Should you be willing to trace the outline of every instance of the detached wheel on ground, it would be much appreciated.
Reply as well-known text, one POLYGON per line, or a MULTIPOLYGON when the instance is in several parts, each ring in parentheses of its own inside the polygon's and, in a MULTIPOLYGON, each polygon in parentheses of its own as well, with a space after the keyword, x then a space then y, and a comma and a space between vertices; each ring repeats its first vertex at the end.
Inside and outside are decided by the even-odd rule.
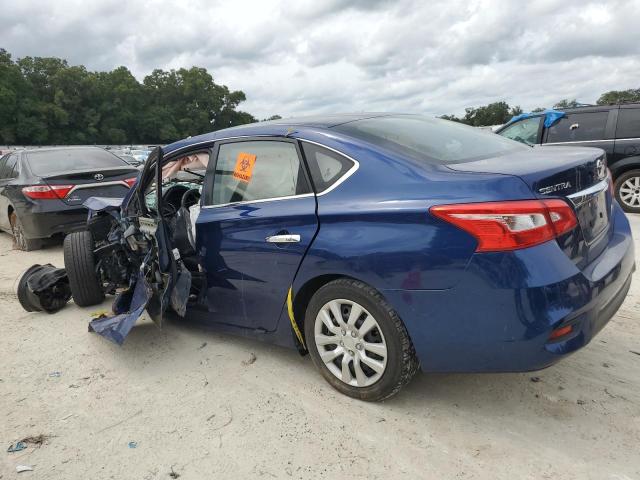
POLYGON ((24 251, 32 251, 41 248, 41 241, 38 239, 30 239, 26 237, 22 224, 16 213, 12 212, 9 217, 13 238, 15 248, 24 251))
POLYGON ((93 250, 94 250, 94 241, 91 233, 87 231, 68 234, 64 240, 64 261, 73 299, 78 306, 89 306, 101 303, 105 297, 103 289, 96 272, 93 250))
POLYGON ((388 305, 377 291, 364 283, 349 279, 338 279, 320 288, 312 298, 307 309, 304 323, 306 344, 313 362, 327 381, 340 392, 352 397, 368 401, 381 401, 395 394, 410 381, 419 368, 414 348, 403 324, 395 311, 388 305))
POLYGON ((616 179, 614 187, 616 198, 622 207, 624 211, 632 213, 640 213, 640 169, 625 172, 616 179))

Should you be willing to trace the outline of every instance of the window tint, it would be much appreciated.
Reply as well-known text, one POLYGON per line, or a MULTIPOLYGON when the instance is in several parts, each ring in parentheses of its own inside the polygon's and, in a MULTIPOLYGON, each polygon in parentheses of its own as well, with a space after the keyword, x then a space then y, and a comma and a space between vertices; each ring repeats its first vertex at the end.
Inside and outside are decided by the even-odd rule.
POLYGON ((75 170, 89 170, 113 167, 118 167, 129 166, 125 161, 107 151, 97 148, 84 149, 82 148, 70 149, 51 150, 32 151, 27 154, 28 162, 31 169, 35 175, 42 176, 65 172, 75 170))
POLYGON ((312 144, 302 142, 304 154, 311 173, 312 180, 317 192, 319 193, 327 189, 336 182, 354 165, 352 161, 328 149, 312 144))
POLYGON ((618 113, 618 116, 616 132, 616 138, 640 138, 640 108, 621 108, 618 113))
POLYGON ((239 202, 243 202, 291 196, 311 192, 303 170, 295 145, 291 143, 274 141, 252 141, 250 142, 227 143, 220 146, 215 169, 212 203, 216 205, 239 202))
POLYGON ((547 130, 546 139, 547 143, 559 142, 595 140, 600 140, 604 138, 605 128, 608 116, 608 111, 597 112, 570 114, 566 117, 562 118, 547 130))
POLYGON ((529 145, 533 145, 537 143, 537 136, 540 123, 542 117, 533 117, 518 121, 509 126, 499 133, 501 135, 507 138, 521 142, 529 145))
POLYGON ((495 134, 454 122, 416 115, 388 116, 354 121, 333 127, 337 131, 422 162, 443 164, 470 161, 507 154, 527 147, 495 134))

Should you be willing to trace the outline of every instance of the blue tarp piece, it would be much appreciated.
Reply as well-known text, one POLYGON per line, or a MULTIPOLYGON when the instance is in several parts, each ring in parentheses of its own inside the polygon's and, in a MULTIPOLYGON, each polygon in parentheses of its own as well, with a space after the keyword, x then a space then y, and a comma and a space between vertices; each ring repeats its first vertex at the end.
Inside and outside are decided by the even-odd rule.
POLYGON ((525 113, 512 117, 507 124, 508 125, 515 122, 523 119, 535 117, 544 116, 544 127, 547 128, 551 127, 555 122, 562 118, 566 116, 566 113, 561 111, 550 109, 548 109, 541 112, 525 113))
POLYGON ((114 303, 114 312, 119 313, 113 316, 94 319, 89 324, 89 331, 97 333, 119 345, 121 345, 135 323, 142 314, 152 296, 152 290, 143 273, 141 271, 131 294, 131 288, 117 297, 114 303))

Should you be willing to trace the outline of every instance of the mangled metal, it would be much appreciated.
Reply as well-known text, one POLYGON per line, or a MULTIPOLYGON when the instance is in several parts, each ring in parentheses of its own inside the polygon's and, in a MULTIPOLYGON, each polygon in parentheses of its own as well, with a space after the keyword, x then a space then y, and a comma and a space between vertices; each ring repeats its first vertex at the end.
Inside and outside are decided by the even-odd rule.
POLYGON ((142 314, 152 296, 152 289, 142 272, 140 272, 134 287, 118 294, 113 305, 113 309, 116 314, 112 316, 108 316, 92 320, 89 324, 89 331, 97 333, 121 346, 135 323, 142 314))
POLYGON ((18 283, 17 296, 22 307, 27 311, 31 312, 44 311, 48 313, 53 313, 64 307, 71 297, 71 292, 66 272, 64 268, 57 268, 50 264, 41 265, 35 264, 25 271, 18 283))
POLYGON ((208 155, 199 154, 173 160, 164 166, 162 149, 156 149, 149 158, 135 185, 124 199, 90 197, 84 204, 88 211, 87 230, 92 234, 93 246, 87 255, 92 261, 90 268, 56 269, 52 266, 33 266, 21 281, 21 302, 24 308, 31 311, 40 310, 53 311, 62 307, 72 294, 69 286, 86 284, 81 277, 85 275, 106 294, 116 294, 112 309, 114 314, 91 320, 89 330, 121 345, 145 309, 155 323, 161 326, 165 312, 170 309, 180 316, 185 316, 190 298, 197 299, 202 290, 203 278, 197 257, 191 208, 198 203, 203 176, 194 172, 188 182, 176 174, 207 166, 208 155), (70 283, 67 274, 72 276, 70 283))

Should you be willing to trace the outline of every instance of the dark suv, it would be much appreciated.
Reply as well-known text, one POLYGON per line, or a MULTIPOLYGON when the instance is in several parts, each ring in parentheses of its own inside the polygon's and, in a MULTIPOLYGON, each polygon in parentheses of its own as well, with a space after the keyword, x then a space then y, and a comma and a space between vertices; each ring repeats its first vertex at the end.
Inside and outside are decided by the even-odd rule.
POLYGON ((565 115, 551 124, 550 120, 544 113, 534 116, 529 116, 507 124, 496 131, 500 135, 531 145, 563 145, 597 147, 603 149, 607 153, 608 165, 615 183, 615 196, 626 212, 640 213, 640 104, 579 107, 561 110, 565 115))

